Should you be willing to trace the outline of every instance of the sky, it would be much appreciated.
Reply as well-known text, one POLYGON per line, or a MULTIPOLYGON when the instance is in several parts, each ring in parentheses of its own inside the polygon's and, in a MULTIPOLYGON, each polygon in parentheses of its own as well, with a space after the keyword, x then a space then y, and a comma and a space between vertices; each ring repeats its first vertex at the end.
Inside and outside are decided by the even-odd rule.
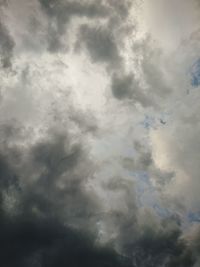
POLYGON ((200 267, 200 139, 200 104, 200 0, 194 0, 0 0, 0 186, 0 267, 7 267, 200 267))

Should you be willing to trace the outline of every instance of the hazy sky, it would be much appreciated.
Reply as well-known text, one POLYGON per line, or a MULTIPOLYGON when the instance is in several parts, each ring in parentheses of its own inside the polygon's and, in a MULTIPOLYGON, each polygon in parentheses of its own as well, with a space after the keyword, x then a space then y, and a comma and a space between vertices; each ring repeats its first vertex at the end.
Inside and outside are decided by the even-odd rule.
POLYGON ((200 44, 200 0, 14 0, 0 0, 0 186, 0 267, 200 267, 200 139, 200 44))

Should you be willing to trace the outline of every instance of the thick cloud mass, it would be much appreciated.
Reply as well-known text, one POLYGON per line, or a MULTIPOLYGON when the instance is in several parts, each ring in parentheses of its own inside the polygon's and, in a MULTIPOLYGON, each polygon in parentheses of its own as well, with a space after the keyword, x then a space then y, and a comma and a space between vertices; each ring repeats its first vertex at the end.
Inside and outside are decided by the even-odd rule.
POLYGON ((120 60, 120 58, 117 47, 114 40, 112 38, 111 33, 106 29, 96 28, 90 28, 86 25, 82 25, 81 29, 80 30, 80 36, 78 42, 83 43, 85 43, 85 45, 90 55, 92 60, 95 62, 106 62, 114 65, 118 65, 120 60))
POLYGON ((11 63, 12 53, 14 45, 14 42, 8 31, 5 26, 1 21, 0 23, 0 37, 1 41, 0 45, 1 61, 2 67, 6 68, 9 67, 10 67, 11 63))
POLYGON ((199 32, 200 6, 198 0, 154 0, 150 1, 132 0, 79 0, 75 1, 69 0, 9 0, 0 2, 0 115, 0 267, 91 267, 200 267, 200 206, 199 157, 200 150, 199 139, 200 130, 199 119, 199 32))

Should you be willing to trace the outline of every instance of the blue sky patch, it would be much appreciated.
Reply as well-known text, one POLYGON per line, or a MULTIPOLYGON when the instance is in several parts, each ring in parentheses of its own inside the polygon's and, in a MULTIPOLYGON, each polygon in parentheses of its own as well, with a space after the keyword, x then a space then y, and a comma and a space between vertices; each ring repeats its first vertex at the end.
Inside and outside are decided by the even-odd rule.
POLYGON ((198 59, 193 65, 191 69, 190 75, 191 73, 191 85, 194 87, 198 87, 200 84, 200 59, 198 59))
POLYGON ((195 213, 193 212, 189 212, 187 216, 189 221, 192 222, 196 222, 200 223, 200 212, 195 213))

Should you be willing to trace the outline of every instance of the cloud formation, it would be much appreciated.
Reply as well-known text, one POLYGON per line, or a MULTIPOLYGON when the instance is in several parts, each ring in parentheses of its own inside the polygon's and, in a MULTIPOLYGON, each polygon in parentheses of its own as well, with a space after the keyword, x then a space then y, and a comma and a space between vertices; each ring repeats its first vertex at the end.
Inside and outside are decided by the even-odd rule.
POLYGON ((118 66, 116 65, 120 65, 120 57, 117 46, 112 36, 110 31, 109 31, 105 28, 93 28, 89 27, 86 25, 82 25, 80 31, 80 35, 78 39, 79 44, 83 43, 86 47, 93 62, 99 62, 111 64, 112 68, 118 66))
POLYGON ((4 267, 21 266, 32 267, 77 266, 166 267, 197 267, 200 261, 199 234, 199 144, 198 140, 199 132, 199 86, 196 80, 192 82, 193 67, 199 59, 199 22, 200 8, 197 0, 153 1, 86 0, 82 1, 54 0, 10 0, 1 2, 0 9, 1 18, 0 25, 0 71, 1 75, 0 94, 0 247, 0 265, 4 267))
POLYGON ((0 38, 1 40, 0 44, 1 62, 3 68, 7 68, 11 66, 12 55, 14 46, 14 42, 7 29, 5 25, 1 22, 0 23, 0 38))

